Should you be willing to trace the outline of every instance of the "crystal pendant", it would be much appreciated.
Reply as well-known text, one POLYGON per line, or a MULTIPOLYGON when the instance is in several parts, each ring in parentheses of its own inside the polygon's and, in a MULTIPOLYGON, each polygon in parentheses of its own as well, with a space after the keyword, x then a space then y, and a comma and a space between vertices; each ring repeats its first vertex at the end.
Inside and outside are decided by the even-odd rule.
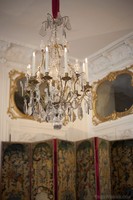
POLYGON ((33 117, 37 122, 38 120, 38 113, 36 112, 33 113, 33 117))
POLYGON ((72 108, 68 108, 68 114, 71 122, 74 122, 76 119, 76 115, 73 110, 72 108))
POLYGON ((89 110, 93 109, 90 107, 90 103, 92 106, 91 102, 89 102, 85 101, 84 105, 85 109, 85 111, 88 115, 89 114, 89 110))
POLYGON ((85 99, 84 106, 85 113, 88 113, 88 103, 85 99))
POLYGON ((37 122, 39 119, 39 118, 37 106, 36 106, 33 112, 33 117, 37 122))
POLYGON ((32 115, 32 106, 30 105, 27 110, 28 115, 32 115))
POLYGON ((71 121, 74 122, 76 119, 76 115, 73 110, 71 117, 71 121))
POLYGON ((47 113, 43 114, 42 119, 42 121, 46 121, 46 114, 47 113))
POLYGON ((83 111, 81 106, 79 107, 78 108, 78 119, 82 120, 83 116, 83 111))
POLYGON ((56 103, 60 101, 60 97, 57 95, 55 95, 54 100, 56 103))
POLYGON ((53 111, 51 111, 47 113, 46 118, 46 122, 47 122, 50 123, 48 122, 53 122, 54 115, 53 111))
POLYGON ((63 121, 63 125, 66 126, 69 122, 69 117, 70 116, 66 115, 63 121))
POLYGON ((78 106, 78 102, 75 98, 75 100, 73 100, 72 105, 75 110, 78 106))
POLYGON ((61 129, 62 127, 62 123, 58 116, 59 115, 55 115, 55 117, 53 119, 53 128, 57 130, 61 129))
MULTIPOLYGON (((49 75, 50 73, 50 75, 55 81, 57 79, 59 72, 56 66, 53 66, 50 70, 49 75)), ((54 64, 53 63, 53 65, 54 65, 54 64)))
POLYGON ((92 101, 90 101, 89 104, 89 109, 92 110, 92 101))
POLYGON ((43 110, 42 106, 40 106, 40 117, 41 121, 45 121, 46 119, 46 113, 44 109, 43 110))
POLYGON ((39 32, 39 33, 42 37, 46 36, 47 32, 46 34, 46 26, 45 24, 45 28, 43 24, 39 32))
POLYGON ((60 120, 62 120, 64 116, 64 112, 60 107, 58 110, 58 116, 60 120))

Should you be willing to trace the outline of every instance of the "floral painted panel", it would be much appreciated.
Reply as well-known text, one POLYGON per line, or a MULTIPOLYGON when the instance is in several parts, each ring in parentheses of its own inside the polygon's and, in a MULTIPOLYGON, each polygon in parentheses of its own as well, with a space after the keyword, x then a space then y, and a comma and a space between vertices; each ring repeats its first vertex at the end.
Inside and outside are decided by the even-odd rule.
POLYGON ((115 141, 111 142, 111 175, 112 193, 113 199, 117 200, 120 199, 124 199, 124 200, 128 199, 133 200, 133 140, 122 140, 120 141, 115 141))
POLYGON ((79 142, 76 143, 77 148, 76 149, 76 172, 76 181, 77 185, 76 189, 77 193, 77 200, 95 200, 96 194, 96 187, 95 172, 95 168, 94 149, 94 139, 90 139, 88 140, 87 140, 79 142))
POLYGON ((30 153, 30 146, 29 144, 15 143, 3 142, 2 145, 2 167, 1 171, 2 173, 1 180, 2 178, 1 185, 2 183, 1 199, 4 200, 30 200, 30 153))
POLYGON ((103 139, 96 138, 98 142, 98 160, 99 176, 100 198, 102 200, 102 199, 106 200, 111 199, 111 188, 110 171, 110 146, 109 141, 107 141, 103 139))
POLYGON ((58 200, 76 200, 76 180, 76 159, 75 148, 75 144, 72 142, 57 140, 57 172, 58 190, 58 200))
POLYGON ((54 189, 53 176, 54 178, 53 171, 53 141, 47 141, 43 142, 37 143, 32 144, 32 168, 31 185, 32 185, 31 192, 31 200, 54 200, 54 189))

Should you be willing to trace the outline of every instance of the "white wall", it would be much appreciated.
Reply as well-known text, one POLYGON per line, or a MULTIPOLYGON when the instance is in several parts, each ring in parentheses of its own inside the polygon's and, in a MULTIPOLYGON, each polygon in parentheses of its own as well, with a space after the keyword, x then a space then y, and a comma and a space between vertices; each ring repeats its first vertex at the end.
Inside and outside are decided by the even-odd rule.
MULTIPOLYGON (((126 36, 127 37, 122 38, 106 47, 88 58, 89 62, 90 70, 91 77, 90 75, 91 82, 100 80, 110 73, 110 72, 125 69, 125 68, 131 66, 129 65, 133 65, 133 33, 130 34, 126 36)), ((132 125, 133 119, 133 114, 126 116, 113 121, 105 122, 95 126, 90 123, 90 127, 88 135, 88 137, 92 136, 96 136, 111 140, 124 139, 129 138, 133 138, 133 123, 132 125)))
MULTIPOLYGON (((0 108, 0 141, 9 141, 9 135, 11 134, 12 141, 38 141, 47 139, 52 138, 59 138, 72 141, 79 140, 96 136, 102 137, 108 139, 131 138, 133 137, 133 127, 132 123, 133 119, 133 115, 130 115, 117 120, 104 123, 94 126, 92 123, 92 112, 90 112, 90 115, 85 115, 84 119, 78 120, 74 123, 71 123, 67 126, 58 131, 53 130, 52 124, 44 123, 39 123, 34 121, 21 119, 12 119, 8 116, 7 111, 9 104, 9 70, 16 69, 20 71, 25 71, 27 64, 31 61, 31 57, 33 49, 16 44, 3 41, 0 41, 0 83, 1 87, 0 108)), ((133 63, 133 33, 100 51, 90 57, 88 57, 90 74, 91 74, 90 79, 91 83, 98 80, 102 78, 110 72, 125 68, 133 63)))

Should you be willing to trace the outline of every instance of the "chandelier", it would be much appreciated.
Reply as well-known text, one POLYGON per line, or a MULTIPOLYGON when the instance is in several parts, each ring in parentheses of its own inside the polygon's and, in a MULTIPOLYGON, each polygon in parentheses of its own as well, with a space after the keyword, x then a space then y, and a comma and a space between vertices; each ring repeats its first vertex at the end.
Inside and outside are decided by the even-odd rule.
POLYGON ((91 87, 88 81, 88 69, 87 58, 83 64, 77 60, 71 63, 68 57, 68 43, 66 39, 66 31, 71 29, 70 21, 68 16, 61 17, 59 10, 59 0, 52 0, 52 15, 47 13, 47 20, 42 22, 42 26, 40 30, 40 36, 46 36, 48 31, 51 32, 46 46, 42 40, 40 45, 41 51, 41 61, 39 66, 35 66, 35 52, 33 52, 32 65, 27 65, 26 80, 24 90, 24 110, 25 114, 32 116, 36 121, 43 122, 49 122, 53 123, 54 129, 61 129, 63 125, 65 126, 70 122, 74 122, 77 118, 81 120, 83 117, 83 109, 89 114, 89 110, 91 109, 91 87))

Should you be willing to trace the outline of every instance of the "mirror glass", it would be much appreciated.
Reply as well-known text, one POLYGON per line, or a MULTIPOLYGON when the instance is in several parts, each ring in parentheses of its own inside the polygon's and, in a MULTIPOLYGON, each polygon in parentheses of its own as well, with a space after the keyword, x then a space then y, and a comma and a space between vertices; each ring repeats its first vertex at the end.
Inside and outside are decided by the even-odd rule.
POLYGON ((24 81, 25 83, 26 79, 24 76, 23 78, 21 78, 16 81, 16 85, 17 85, 16 89, 14 93, 14 98, 15 104, 17 108, 20 112, 24 114, 24 104, 23 91, 24 81))

